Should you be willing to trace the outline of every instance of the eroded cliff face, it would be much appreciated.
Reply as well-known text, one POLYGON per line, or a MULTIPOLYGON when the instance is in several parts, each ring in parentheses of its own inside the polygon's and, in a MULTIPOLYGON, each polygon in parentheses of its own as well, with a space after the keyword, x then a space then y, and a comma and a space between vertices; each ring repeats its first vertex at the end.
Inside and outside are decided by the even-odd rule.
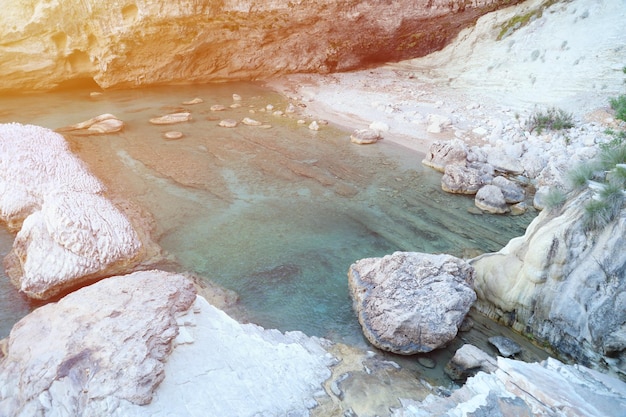
POLYGON ((182 0, 174 2, 151 0, 69 0, 17 0, 4 5, 0 21, 0 91, 13 90, 50 89, 66 83, 95 80, 102 88, 135 86, 164 83, 186 83, 259 78, 287 72, 327 72, 348 70, 377 63, 421 56, 443 47, 462 29, 475 22, 479 15, 517 1, 497 0, 421 0, 414 1, 304 0, 182 0))
POLYGON ((624 378, 626 374, 626 212, 623 208, 621 215, 601 231, 586 231, 583 226, 584 204, 590 197, 588 190, 572 199, 558 212, 543 211, 531 224, 523 237, 515 238, 499 252, 480 256, 471 262, 476 271, 475 289, 478 296, 478 308, 491 317, 505 322, 517 330, 535 337, 553 346, 558 352, 584 364, 612 370, 624 378))

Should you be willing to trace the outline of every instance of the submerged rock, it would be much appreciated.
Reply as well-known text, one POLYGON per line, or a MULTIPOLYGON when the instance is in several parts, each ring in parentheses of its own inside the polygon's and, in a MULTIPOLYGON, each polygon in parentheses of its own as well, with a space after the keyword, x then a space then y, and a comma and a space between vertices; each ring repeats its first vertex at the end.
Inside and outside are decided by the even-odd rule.
POLYGON ((501 356, 506 357, 510 357, 519 354, 522 350, 521 346, 514 341, 506 337, 502 336, 493 336, 488 339, 489 343, 496 347, 501 356))
POLYGON ((435 141, 430 147, 428 152, 422 162, 423 164, 441 172, 445 171, 446 166, 451 165, 458 165, 465 166, 467 161, 468 151, 467 145, 461 140, 457 139, 450 141, 435 141))
POLYGON ((121 131, 125 125, 123 121, 111 114, 103 114, 83 122, 76 124, 56 129, 57 132, 64 133, 70 133, 74 135, 79 135, 84 136, 115 133, 121 131))
POLYGON ((180 123, 186 122, 191 120, 191 113, 187 112, 180 112, 178 113, 174 113, 150 119, 149 122, 156 125, 164 125, 180 123))
POLYGON ((456 351, 452 359, 446 365, 444 369, 445 373, 452 379, 456 381, 463 381, 481 371, 489 373, 497 369, 496 359, 491 356, 474 345, 468 344, 464 344, 461 348, 456 351))
POLYGON ((431 351, 444 345, 455 337, 459 327, 476 298, 473 288, 473 269, 464 261, 449 255, 435 255, 406 252, 398 252, 381 258, 369 258, 360 260, 351 266, 348 274, 351 294, 359 321, 366 337, 375 347, 400 354, 412 354, 431 351))
POLYGON ((361 130, 356 130, 351 134, 350 139, 352 143, 359 144, 371 144, 376 142, 381 139, 380 134, 378 130, 370 129, 359 129, 361 130))
POLYGON ((234 128, 238 126, 238 122, 236 120, 232 119, 223 119, 225 120, 221 120, 218 124, 218 126, 226 128, 234 128))

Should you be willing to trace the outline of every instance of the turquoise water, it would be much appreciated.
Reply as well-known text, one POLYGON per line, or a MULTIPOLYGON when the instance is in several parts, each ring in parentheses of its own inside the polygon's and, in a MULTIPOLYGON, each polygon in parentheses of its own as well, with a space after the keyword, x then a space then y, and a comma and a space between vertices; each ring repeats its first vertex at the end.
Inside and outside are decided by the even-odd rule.
MULTIPOLYGON (((268 104, 281 111, 289 104, 280 96, 252 82, 203 86, 183 86, 108 92, 94 98, 85 90, 16 97, 0 97, 0 122, 16 121, 56 128, 81 121, 103 113, 113 113, 128 124, 122 134, 69 138, 73 148, 114 191, 134 200, 153 213, 160 245, 175 258, 179 269, 192 271, 238 293, 241 300, 230 312, 239 319, 282 330, 301 330, 306 333, 358 345, 364 343, 348 291, 346 270, 358 259, 383 255, 402 250, 469 255, 500 249, 511 238, 522 234, 534 214, 515 217, 470 214, 473 199, 444 193, 440 188, 440 174, 421 165, 422 155, 384 140, 375 145, 361 146, 350 144, 347 133, 326 124, 316 133, 297 123, 298 115, 276 116, 265 109, 268 104), (192 112, 193 121, 168 127, 150 125, 147 119, 182 109, 192 112), (240 125, 232 130, 216 126, 220 119, 231 118, 238 120, 248 116, 273 126, 269 129, 240 125), (163 139, 164 131, 179 130, 186 136, 174 141, 163 139), (180 104, 197 96, 205 102, 191 106, 180 104), (226 111, 210 111, 213 104, 226 105, 226 111), (233 102, 232 93, 242 95, 242 102, 233 102)), ((32 308, 1 276, 0 318, 4 337, 13 323, 32 308)), ((11 237, 0 233, 0 248, 5 254, 11 244, 11 237)))

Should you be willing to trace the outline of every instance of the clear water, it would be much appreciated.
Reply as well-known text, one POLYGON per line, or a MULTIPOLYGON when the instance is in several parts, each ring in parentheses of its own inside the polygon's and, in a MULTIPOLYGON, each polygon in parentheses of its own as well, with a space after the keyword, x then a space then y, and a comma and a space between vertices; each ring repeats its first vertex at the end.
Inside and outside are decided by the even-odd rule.
MULTIPOLYGON (((241 299, 232 314, 243 320, 282 330, 301 330, 306 333, 358 345, 364 343, 348 294, 347 269, 358 259, 383 255, 398 251, 444 252, 462 256, 500 249, 511 237, 522 235, 533 214, 515 217, 470 214, 474 200, 441 192, 440 174, 422 166, 422 155, 383 140, 376 145, 359 146, 349 143, 348 134, 329 125, 315 133, 295 121, 302 116, 275 116, 264 109, 269 104, 282 111, 288 104, 282 97, 256 84, 241 83, 200 86, 179 86, 127 91, 110 91, 93 99, 86 90, 0 98, 0 122, 18 121, 54 128, 82 121, 102 113, 113 113, 128 124, 120 134, 89 137, 68 137, 73 148, 114 191, 141 204, 154 215, 160 245, 177 259, 180 269, 192 271, 238 293, 241 299), (181 110, 192 111, 192 122, 165 127, 148 124, 149 118, 181 110), (216 126, 222 118, 241 119, 246 116, 273 125, 270 129, 240 125, 232 130, 216 126), (186 136, 172 142, 161 135, 168 130, 181 130, 186 136), (242 95, 241 108, 230 108, 233 92, 242 95), (224 112, 214 112, 209 109, 214 103, 228 106, 224 112), (205 100, 203 104, 181 105, 196 96, 205 100)), ((6 336, 12 324, 32 307, 2 278, 0 303, 1 337, 6 336)), ((0 248, 5 254, 13 239, 4 232, 0 234, 0 248)))

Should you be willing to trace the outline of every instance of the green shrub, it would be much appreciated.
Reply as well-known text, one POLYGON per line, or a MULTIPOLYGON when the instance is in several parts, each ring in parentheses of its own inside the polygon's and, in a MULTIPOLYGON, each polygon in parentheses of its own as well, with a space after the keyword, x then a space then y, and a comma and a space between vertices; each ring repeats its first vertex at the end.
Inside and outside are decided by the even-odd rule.
POLYGON ((626 121, 626 95, 621 95, 616 98, 612 98, 609 100, 611 108, 615 111, 615 117, 621 120, 626 121))
POLYGON ((592 199, 586 204, 583 219, 583 226, 585 231, 590 231, 603 229, 612 220, 611 211, 606 201, 592 199))
POLYGON ((551 187, 547 194, 545 195, 544 200, 544 206, 549 210, 556 210, 562 207, 566 201, 567 197, 566 193, 559 188, 555 187, 551 187))
POLYGON ((599 195, 602 201, 606 203, 608 214, 611 220, 615 219, 620 213, 624 202, 624 196, 623 187, 620 185, 612 183, 607 183, 601 191, 599 195))
POLYGON ((595 173, 597 169, 596 164, 589 162, 580 164, 568 171, 567 177, 569 182, 573 189, 579 190, 583 188, 587 185, 588 181, 594 178, 595 173))
POLYGON ((607 179, 610 184, 620 187, 623 189, 626 188, 626 168, 622 167, 617 167, 617 166, 607 174, 607 179))
POLYGON ((537 111, 530 115, 528 120, 526 122, 526 126, 529 131, 536 131, 539 135, 545 130, 559 130, 572 128, 574 126, 573 121, 573 115, 564 111, 564 110, 551 107, 544 112, 540 111, 537 111))
POLYGON ((614 168, 618 164, 622 164, 626 163, 626 143, 620 143, 613 146, 607 146, 601 148, 600 157, 600 162, 604 170, 610 170, 614 168))

